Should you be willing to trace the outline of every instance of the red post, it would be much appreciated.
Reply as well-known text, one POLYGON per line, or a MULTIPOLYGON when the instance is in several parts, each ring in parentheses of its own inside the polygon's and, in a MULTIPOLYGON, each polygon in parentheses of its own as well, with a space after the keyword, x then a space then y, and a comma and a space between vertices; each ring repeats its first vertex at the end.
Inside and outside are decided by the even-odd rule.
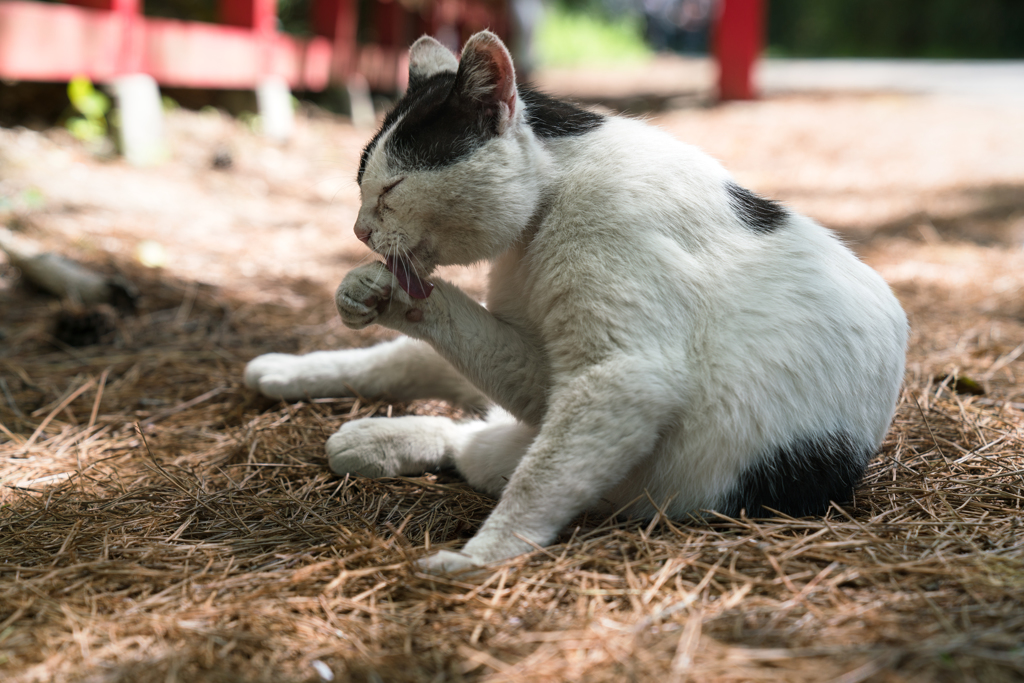
POLYGON ((113 0, 64 0, 64 3, 92 9, 110 10, 113 9, 113 0))
POLYGON ((753 79, 753 69, 763 47, 765 0, 721 0, 721 9, 714 36, 714 52, 719 68, 718 91, 720 101, 754 99, 759 95, 753 79))
POLYGON ((141 19, 142 19, 142 0, 110 0, 110 8, 121 21, 122 44, 118 70, 120 75, 137 73, 141 70, 144 50, 141 19))
POLYGON ((221 0, 219 6, 220 19, 222 23, 235 26, 249 28, 264 36, 272 34, 276 29, 276 0, 221 0))
POLYGON ((84 7, 90 9, 111 11, 119 25, 117 30, 120 35, 120 45, 117 54, 115 71, 120 74, 133 73, 139 71, 141 65, 143 50, 142 37, 139 30, 142 11, 142 0, 63 0, 68 4, 84 7))
POLYGON ((358 0, 312 0, 311 19, 313 31, 316 35, 323 36, 332 41, 332 54, 331 79, 335 82, 344 82, 356 68, 358 12, 358 0))
POLYGON ((276 34, 277 14, 277 0, 219 0, 219 15, 222 23, 252 30, 256 38, 261 44, 258 54, 258 72, 264 76, 269 70, 272 59, 272 41, 276 34))
POLYGON ((386 47, 406 47, 405 23, 407 15, 402 6, 394 0, 380 0, 375 3, 374 10, 376 29, 376 43, 386 47))

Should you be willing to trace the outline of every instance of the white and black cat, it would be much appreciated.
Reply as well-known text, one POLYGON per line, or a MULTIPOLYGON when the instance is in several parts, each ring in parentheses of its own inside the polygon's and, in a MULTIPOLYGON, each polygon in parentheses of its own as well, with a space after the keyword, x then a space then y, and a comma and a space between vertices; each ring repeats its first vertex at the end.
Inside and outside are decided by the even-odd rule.
POLYGON ((472 486, 501 498, 491 515, 461 552, 442 551, 421 562, 430 571, 450 571, 508 558, 551 542, 570 519, 584 509, 623 510, 629 515, 652 516, 658 507, 676 517, 703 510, 758 516, 774 510, 797 516, 823 513, 831 501, 847 501, 890 425, 904 370, 907 321, 886 283, 819 224, 739 187, 715 160, 643 122, 591 113, 517 85, 510 56, 498 37, 483 31, 467 41, 460 61, 435 40, 423 37, 411 47, 409 89, 363 152, 358 173, 362 204, 354 231, 384 259, 350 271, 337 291, 336 303, 344 323, 354 329, 377 323, 407 336, 369 349, 258 357, 246 368, 246 383, 270 396, 290 399, 358 393, 406 400, 433 396, 474 408, 491 407, 486 420, 455 421, 423 416, 359 420, 345 424, 326 444, 333 471, 373 477, 415 474, 441 466, 454 466, 472 486), (492 260, 486 309, 448 282, 427 279, 436 266, 492 260))

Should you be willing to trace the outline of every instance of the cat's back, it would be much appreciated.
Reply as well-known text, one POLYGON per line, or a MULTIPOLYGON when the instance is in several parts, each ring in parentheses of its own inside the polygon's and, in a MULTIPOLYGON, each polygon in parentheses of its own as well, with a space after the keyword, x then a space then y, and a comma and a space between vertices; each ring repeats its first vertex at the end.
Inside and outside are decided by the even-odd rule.
POLYGON ((548 147, 560 172, 545 218, 528 244, 497 269, 491 293, 504 292, 505 305, 523 308, 546 338, 570 347, 586 336, 599 337, 609 353, 665 353, 677 360, 715 348, 751 364, 770 362, 774 347, 789 356, 811 350, 823 367, 838 349, 857 355, 901 355, 906 333, 905 315, 886 283, 825 228, 791 210, 742 188, 716 159, 653 126, 628 118, 608 117, 584 134, 549 141, 548 147), (796 341, 801 336, 821 341, 814 350, 796 341), (877 330, 870 340, 855 331, 867 328, 877 330))
POLYGON ((557 139, 548 146, 561 173, 553 201, 553 220, 575 219, 588 222, 596 227, 617 224, 627 227, 655 229, 692 218, 710 219, 708 197, 728 181, 730 175, 719 162, 695 146, 683 142, 661 129, 642 121, 618 116, 609 116, 598 126, 584 135, 557 139))

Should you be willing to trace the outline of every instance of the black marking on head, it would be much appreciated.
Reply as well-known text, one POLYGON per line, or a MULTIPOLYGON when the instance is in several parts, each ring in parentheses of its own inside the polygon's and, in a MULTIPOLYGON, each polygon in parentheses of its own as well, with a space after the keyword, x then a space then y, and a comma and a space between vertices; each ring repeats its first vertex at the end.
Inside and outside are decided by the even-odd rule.
POLYGON ((843 503, 851 499, 854 488, 862 478, 868 462, 873 454, 873 449, 859 444, 848 435, 840 433, 822 437, 797 440, 789 446, 775 449, 741 474, 736 488, 717 509, 724 514, 735 517, 744 509, 748 517, 766 517, 774 514, 763 508, 770 508, 794 517, 825 514, 831 502, 843 503))
POLYGON ((362 153, 356 182, 361 183, 364 172, 370 156, 384 134, 402 119, 401 123, 406 124, 410 114, 416 112, 413 116, 416 120, 421 121, 443 107, 450 95, 455 81, 455 72, 439 72, 427 78, 416 79, 406 93, 386 115, 380 129, 365 147, 362 153))
POLYGON ((527 124, 539 138, 551 138, 582 135, 599 127, 605 120, 605 116, 584 110, 571 103, 557 99, 529 88, 520 86, 519 91, 520 100, 526 105, 527 124))
MULTIPOLYGON (((461 98, 455 86, 456 72, 441 72, 427 78, 414 79, 404 96, 386 116, 380 129, 363 150, 356 181, 361 183, 369 157, 386 131, 395 128, 386 144, 390 155, 403 169, 428 170, 449 166, 467 157, 498 134, 496 108, 461 98)), ((570 103, 521 87, 518 95, 527 108, 527 123, 539 138, 549 138, 582 135, 600 126, 605 120, 604 116, 581 109, 570 103)))
POLYGON ((364 149, 357 178, 360 184, 370 155, 386 131, 395 128, 386 143, 389 155, 401 168, 411 170, 427 170, 449 166, 468 156, 487 141, 498 135, 496 111, 489 107, 464 100, 455 89, 456 73, 442 72, 416 83, 386 116, 380 130, 364 149))
POLYGON ((771 233, 783 225, 787 216, 787 209, 779 203, 764 198, 732 182, 727 182, 726 187, 731 208, 745 225, 754 232, 762 234, 771 233))
POLYGON ((448 94, 443 100, 437 96, 443 89, 430 84, 428 88, 417 91, 413 95, 417 100, 396 125, 387 142, 389 156, 395 159, 402 168, 421 170, 437 169, 449 166, 467 157, 489 140, 499 135, 497 106, 468 100, 460 95, 454 74, 449 72, 432 77, 447 84, 448 94))
MULTIPOLYGON (((431 75, 423 75, 418 72, 410 71, 405 97, 419 90, 428 84, 432 78, 447 72, 436 73, 431 75)), ((453 75, 456 72, 449 72, 453 75)))

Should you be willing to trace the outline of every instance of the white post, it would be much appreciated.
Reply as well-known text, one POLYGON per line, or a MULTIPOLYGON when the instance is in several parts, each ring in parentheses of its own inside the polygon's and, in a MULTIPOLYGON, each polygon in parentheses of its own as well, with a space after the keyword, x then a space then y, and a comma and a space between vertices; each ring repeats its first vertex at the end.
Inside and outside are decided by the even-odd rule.
POLYGON ((278 142, 284 142, 291 138, 294 131, 294 114, 290 90, 286 81, 278 76, 268 76, 261 80, 256 89, 257 102, 260 119, 261 132, 265 137, 278 142))
POLYGON ((158 86, 155 80, 147 74, 131 74, 116 78, 113 83, 113 88, 120 118, 118 129, 121 150, 126 159, 134 165, 144 166, 159 163, 167 157, 167 151, 164 139, 162 103, 158 86))

